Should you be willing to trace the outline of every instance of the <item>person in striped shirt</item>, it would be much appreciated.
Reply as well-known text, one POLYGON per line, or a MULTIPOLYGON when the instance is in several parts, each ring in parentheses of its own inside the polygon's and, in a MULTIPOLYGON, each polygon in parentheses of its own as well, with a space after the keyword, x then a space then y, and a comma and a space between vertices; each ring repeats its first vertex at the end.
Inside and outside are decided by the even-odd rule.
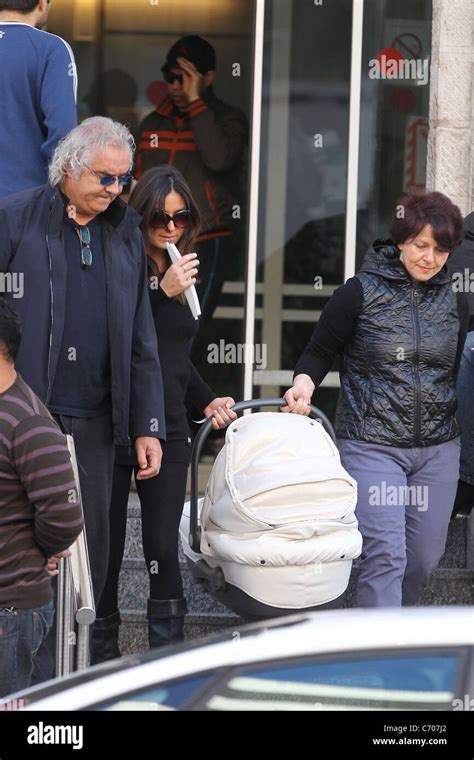
POLYGON ((46 408, 16 371, 14 363, 21 343, 21 323, 11 301, 0 297, 0 698, 28 686, 31 678, 34 657, 52 623, 54 611, 51 579, 58 556, 63 555, 81 532, 83 525, 82 509, 66 440, 46 408))

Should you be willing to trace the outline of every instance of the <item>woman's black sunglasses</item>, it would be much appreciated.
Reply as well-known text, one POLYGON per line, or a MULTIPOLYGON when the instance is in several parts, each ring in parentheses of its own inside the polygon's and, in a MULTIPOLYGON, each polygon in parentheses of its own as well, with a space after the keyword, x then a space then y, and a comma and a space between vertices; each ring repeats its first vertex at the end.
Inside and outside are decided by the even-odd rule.
POLYGON ((185 228, 189 223, 191 219, 191 214, 189 209, 179 211, 173 216, 171 216, 164 211, 159 209, 156 209, 153 214, 150 221, 150 225, 152 229, 167 228, 170 222, 173 222, 174 226, 179 229, 185 228))

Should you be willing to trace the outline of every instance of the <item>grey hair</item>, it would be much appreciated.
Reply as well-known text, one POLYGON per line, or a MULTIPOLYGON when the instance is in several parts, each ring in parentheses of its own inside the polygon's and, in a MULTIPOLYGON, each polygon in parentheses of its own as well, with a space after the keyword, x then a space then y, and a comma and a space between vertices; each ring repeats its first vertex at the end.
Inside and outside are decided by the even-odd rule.
POLYGON ((68 170, 72 171, 73 177, 77 180, 82 172, 90 163, 94 154, 110 146, 119 149, 128 149, 130 156, 129 170, 132 168, 135 145, 134 139, 126 126, 109 118, 100 116, 95 116, 85 120, 78 126, 73 129, 58 143, 49 166, 49 181, 53 187, 59 184, 65 177, 68 170))

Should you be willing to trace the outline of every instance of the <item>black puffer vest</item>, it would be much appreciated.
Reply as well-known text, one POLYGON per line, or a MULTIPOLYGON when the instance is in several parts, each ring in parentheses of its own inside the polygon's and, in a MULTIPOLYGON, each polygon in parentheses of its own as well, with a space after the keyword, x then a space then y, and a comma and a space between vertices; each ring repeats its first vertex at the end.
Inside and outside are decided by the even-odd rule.
POLYGON ((336 418, 336 432, 340 437, 399 447, 423 447, 444 443, 460 434, 455 415, 457 406, 453 371, 457 350, 459 326, 456 295, 453 291, 450 279, 444 269, 427 283, 413 283, 399 259, 398 249, 389 241, 376 241, 368 252, 358 277, 363 287, 363 305, 353 335, 343 354, 341 372, 341 387, 336 418))

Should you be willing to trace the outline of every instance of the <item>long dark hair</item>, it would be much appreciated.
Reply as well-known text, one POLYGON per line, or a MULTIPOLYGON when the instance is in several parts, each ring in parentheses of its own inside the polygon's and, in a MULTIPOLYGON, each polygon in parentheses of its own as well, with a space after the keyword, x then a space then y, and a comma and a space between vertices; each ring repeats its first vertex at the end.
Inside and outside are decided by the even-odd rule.
MULTIPOLYGON (((146 243, 153 244, 149 236, 150 222, 155 210, 159 209, 164 210, 167 197, 171 192, 175 192, 182 196, 187 208, 190 212, 191 220, 179 242, 179 249, 182 256, 192 252, 196 239, 201 227, 201 218, 188 185, 183 175, 176 168, 165 165, 147 170, 137 183, 131 194, 128 202, 142 217, 140 227, 146 243)), ((164 272, 160 274, 149 257, 151 276, 156 276, 160 281, 172 263, 166 251, 164 251, 167 264, 164 272)), ((184 292, 175 297, 183 304, 185 303, 184 292)))
POLYGON ((201 218, 188 185, 182 174, 176 168, 164 165, 147 170, 142 176, 131 193, 128 203, 143 217, 140 225, 145 241, 152 244, 149 234, 150 222, 155 210, 160 209, 164 210, 167 196, 172 192, 181 195, 185 202, 187 208, 190 212, 191 220, 179 242, 180 255, 185 255, 192 252, 196 239, 201 227, 201 218))

